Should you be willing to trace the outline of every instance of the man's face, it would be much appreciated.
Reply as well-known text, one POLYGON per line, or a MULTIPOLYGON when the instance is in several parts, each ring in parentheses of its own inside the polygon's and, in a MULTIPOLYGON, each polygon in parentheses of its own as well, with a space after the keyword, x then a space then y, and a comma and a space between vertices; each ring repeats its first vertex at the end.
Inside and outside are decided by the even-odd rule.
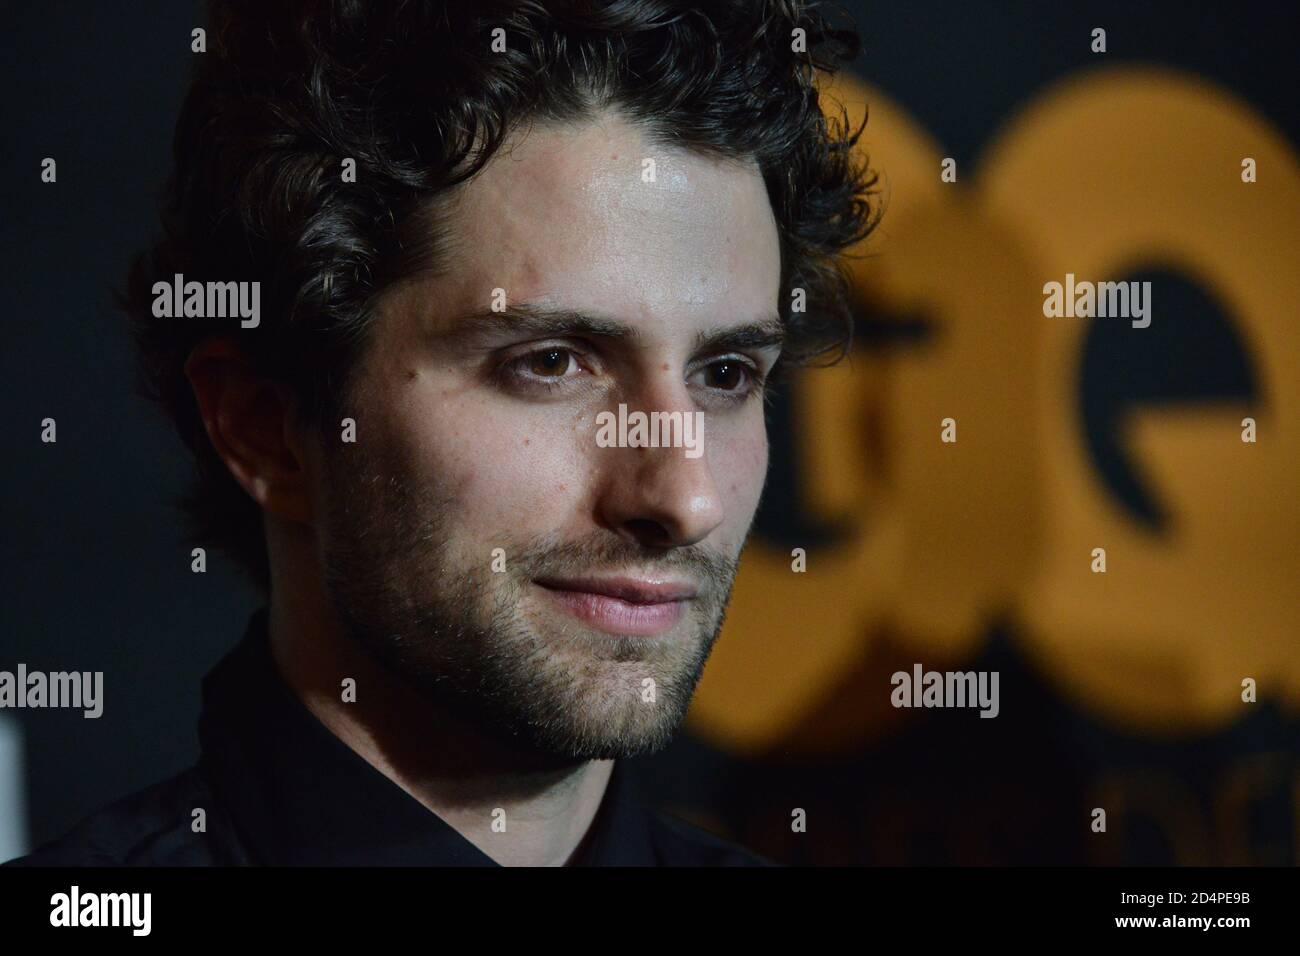
POLYGON ((379 310, 346 414, 356 419, 357 442, 326 449, 317 531, 331 598, 349 630, 392 670, 431 699, 530 749, 568 759, 609 759, 666 745, 682 719, 720 625, 739 557, 761 494, 768 460, 761 383, 779 354, 779 246, 774 219, 758 169, 653 146, 613 113, 577 126, 537 126, 511 141, 455 198, 448 211, 451 242, 444 269, 391 291, 379 310), (630 411, 703 413, 702 454, 680 447, 601 447, 597 415, 630 411))

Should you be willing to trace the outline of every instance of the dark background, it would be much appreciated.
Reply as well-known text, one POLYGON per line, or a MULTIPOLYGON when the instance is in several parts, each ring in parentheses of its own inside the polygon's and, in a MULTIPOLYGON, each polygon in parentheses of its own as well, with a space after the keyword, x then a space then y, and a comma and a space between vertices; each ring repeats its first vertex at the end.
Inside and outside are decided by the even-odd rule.
MULTIPOLYGON (((190 30, 204 22, 197 3, 0 3, 0 89, 4 89, 0 261, 4 262, 5 347, 0 353, 3 530, 0 668, 104 670, 106 713, 96 722, 67 711, 17 711, 24 741, 29 845, 52 838, 101 804, 186 767, 195 758, 199 680, 241 633, 256 600, 226 561, 210 553, 208 574, 194 575, 173 500, 183 487, 189 465, 166 423, 133 392, 133 355, 108 291, 155 229, 156 195, 169 166, 170 136, 191 60, 190 30), (40 183, 40 160, 58 159, 58 185, 40 183), (41 444, 39 422, 57 419, 58 444, 41 444)), ((1185 781, 1197 800, 1207 801, 1214 766, 1243 753, 1286 754, 1285 778, 1296 774, 1298 724, 1269 704, 1237 724, 1176 741, 1153 741, 1109 729, 1057 695, 1018 652, 1013 625, 993 620, 975 666, 1002 670, 1004 700, 1015 694, 1022 705, 998 723, 996 743, 971 757, 971 724, 920 720, 892 739, 824 761, 736 758, 691 735, 643 764, 659 801, 790 862, 1087 862, 1086 830, 1070 823, 1100 773, 1158 767, 1185 781), (835 824, 818 839, 793 844, 752 795, 763 791, 778 805, 811 807, 835 824)), ((1195 72, 1251 102, 1295 147, 1300 141, 1293 5, 1154 3, 858 3, 844 5, 856 14, 867 46, 854 71, 906 108, 965 169, 1001 123, 1043 87, 1096 64, 1087 44, 1092 26, 1108 29, 1109 63, 1159 63, 1195 72)), ((1300 819, 1285 782, 1249 810, 1250 862, 1295 862, 1300 819)), ((1129 827, 1119 862, 1190 862, 1156 825, 1129 827)), ((797 489, 775 483, 759 531, 779 539, 797 489)), ((1198 862, 1223 862, 1209 844, 1190 851, 1198 862)), ((773 447, 779 448, 784 420, 777 409, 773 447)))

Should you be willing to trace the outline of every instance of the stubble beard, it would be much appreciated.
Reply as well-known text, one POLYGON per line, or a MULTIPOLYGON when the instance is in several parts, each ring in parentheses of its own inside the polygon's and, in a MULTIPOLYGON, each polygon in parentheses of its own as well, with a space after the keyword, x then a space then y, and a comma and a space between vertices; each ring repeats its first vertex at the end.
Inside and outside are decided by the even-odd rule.
POLYGON ((452 502, 395 474, 371 473, 340 460, 331 470, 320 544, 327 592, 347 631, 386 669, 425 698, 507 746, 566 761, 622 758, 655 751, 666 746, 682 723, 706 661, 720 632, 739 560, 697 546, 651 550, 607 532, 574 542, 543 535, 522 541, 466 541, 470 554, 464 558, 453 537, 452 502), (541 602, 534 579, 627 570, 674 571, 697 584, 698 595, 673 631, 650 637, 605 634, 541 602))

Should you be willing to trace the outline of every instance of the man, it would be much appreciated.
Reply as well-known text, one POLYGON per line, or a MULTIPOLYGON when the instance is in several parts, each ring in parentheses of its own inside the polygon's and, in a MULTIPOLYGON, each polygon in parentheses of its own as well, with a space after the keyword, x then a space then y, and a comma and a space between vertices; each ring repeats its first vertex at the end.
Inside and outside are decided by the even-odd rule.
POLYGON ((833 258, 870 230, 869 175, 849 154, 857 133, 823 118, 812 80, 857 42, 794 0, 743 3, 611 2, 366 3, 324 0, 267 3, 212 2, 207 44, 179 121, 161 240, 135 264, 122 301, 134 320, 149 382, 196 457, 201 478, 191 506, 199 542, 223 547, 243 564, 269 599, 238 646, 205 680, 199 766, 107 809, 23 862, 90 864, 753 864, 760 858, 640 805, 618 760, 664 747, 681 723, 717 633, 768 465, 763 395, 778 368, 843 346, 846 310, 833 258), (607 428, 641 414, 664 428, 607 428), (220 298, 238 287, 238 309, 220 298))

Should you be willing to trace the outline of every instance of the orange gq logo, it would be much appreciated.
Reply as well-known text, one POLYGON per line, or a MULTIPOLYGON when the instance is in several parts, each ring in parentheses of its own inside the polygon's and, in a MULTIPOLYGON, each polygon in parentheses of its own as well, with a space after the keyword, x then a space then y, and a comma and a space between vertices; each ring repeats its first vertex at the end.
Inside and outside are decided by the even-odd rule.
MULTIPOLYGON (((1242 681, 1256 681, 1260 700, 1292 708, 1300 698, 1298 427, 1300 348, 1300 164, 1288 143, 1244 102, 1198 79, 1165 69, 1096 71, 1057 86, 1026 107, 955 184, 941 181, 942 150, 884 95, 842 78, 829 92, 858 121, 869 101, 872 115, 863 144, 882 175, 887 212, 864 257, 850 261, 856 297, 886 315, 925 314, 934 328, 917 346, 887 357, 860 351, 836 369, 802 372, 793 387, 795 454, 809 513, 848 530, 834 543, 808 550, 806 572, 793 572, 790 551, 755 536, 744 558, 725 632, 708 666, 691 714, 693 731, 727 750, 751 754, 782 747, 796 727, 812 728, 798 746, 834 750, 858 744, 889 724, 888 683, 878 672, 911 663, 970 659, 994 618, 1010 619, 1025 651, 1063 694, 1104 721, 1148 732, 1213 728, 1243 715, 1242 681), (1142 373, 1089 367, 1090 338, 1119 320, 1045 317, 1044 284, 1071 275, 1103 281, 1152 266, 1190 276, 1223 311, 1253 382, 1252 391, 1169 397, 1141 394, 1142 373), (1135 391, 1126 401, 1091 407, 1079 400, 1088 376, 1135 391), (1098 462, 1108 457, 1160 521, 1118 497, 1098 462), (836 696, 849 703, 831 720, 823 705, 836 696), (1255 420, 1255 442, 1242 441, 1245 418, 1255 420), (1258 181, 1243 182, 1245 159, 1253 159, 1258 181), (940 441, 943 421, 951 419, 956 441, 940 441), (1104 549, 1106 571, 1096 572, 1096 549, 1104 549)), ((1140 348, 1159 373, 1188 376, 1185 351, 1156 349, 1185 317, 1156 294, 1152 327, 1123 332, 1123 349, 1140 348)), ((1192 334, 1191 353, 1216 350, 1192 334)))

